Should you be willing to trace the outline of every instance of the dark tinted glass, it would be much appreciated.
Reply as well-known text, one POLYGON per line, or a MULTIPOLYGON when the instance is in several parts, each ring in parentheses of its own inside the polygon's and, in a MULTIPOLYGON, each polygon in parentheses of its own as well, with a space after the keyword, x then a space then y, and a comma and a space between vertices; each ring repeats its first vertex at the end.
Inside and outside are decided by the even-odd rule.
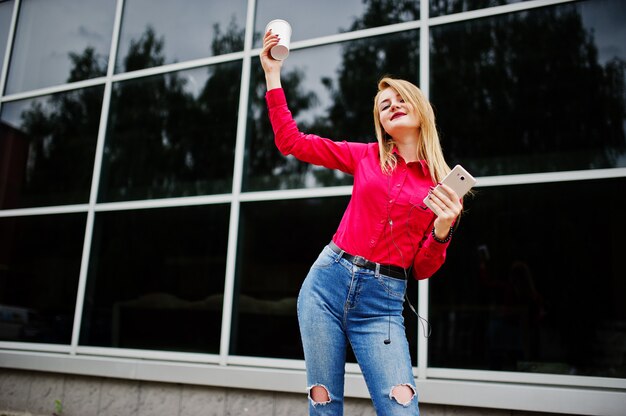
POLYGON ((237 263, 236 293, 233 308, 231 353, 237 355, 258 356, 303 359, 303 355, 297 320, 296 301, 300 286, 313 262, 334 233, 348 202, 348 197, 243 203, 241 209, 237 263))
POLYGON ((21 2, 6 89, 8 93, 13 93, 97 77, 106 74, 116 2, 112 0, 25 0, 21 2))
POLYGON ((217 353, 219 349, 229 216, 229 205, 213 205, 209 206, 97 213, 96 217, 80 339, 82 345, 213 353, 217 353))
POLYGON ((447 14, 458 13, 473 10, 509 4, 517 3, 528 0, 430 0, 430 16, 432 17, 447 14))
POLYGON ((444 367, 611 377, 626 377, 626 365, 623 359, 626 306, 623 299, 626 288, 624 207, 626 203, 626 178, 602 180, 478 188, 477 195, 465 203, 467 212, 449 249, 447 262, 430 284, 430 314, 433 330, 429 350, 429 366, 444 367))
POLYGON ((247 3, 245 0, 226 0, 216 1, 194 0, 177 1, 163 0, 125 0, 116 69, 118 72, 134 70, 238 51, 242 51, 244 34, 247 3))
POLYGON ((479 176, 536 172, 621 167, 626 166, 626 32, 622 29, 626 16, 626 3, 618 0, 569 4, 435 27, 431 31, 431 99, 438 110, 438 122, 442 135, 443 148, 452 163, 459 161, 473 173, 479 176))
POLYGON ((93 172, 93 167, 103 95, 103 87, 93 87, 26 100, 3 103, 0 124, 0 208, 4 209, 82 203, 88 202, 93 172))
POLYGON ((0 69, 3 67, 9 32, 14 4, 14 0, 0 2, 0 69))
MULTIPOLYGON (((368 142, 375 141, 372 111, 378 81, 384 74, 391 74, 417 83, 419 76, 419 31, 409 31, 396 34, 301 50, 292 51, 283 68, 282 82, 290 109, 296 120, 301 131, 339 140, 368 142)), ((244 190, 260 190, 345 185, 351 183, 351 177, 341 173, 301 163, 290 157, 285 159, 275 147, 272 130, 268 118, 265 97, 266 88, 264 76, 258 58, 252 61, 252 74, 247 141, 247 158, 245 162, 244 190)))
POLYGON ((419 18, 419 0, 344 0, 340 1, 328 0, 319 0, 314 2, 300 1, 295 6, 293 1, 287 0, 258 0, 256 4, 255 27, 255 46, 260 47, 266 25, 272 20, 280 18, 288 21, 292 27, 291 41, 295 41, 363 29, 416 20, 419 18))
MULTIPOLYGON (((280 201, 242 203, 241 210, 236 286, 233 310, 231 353, 237 355, 298 359, 303 359, 303 355, 297 320, 296 300, 302 283, 315 259, 334 234, 349 200, 349 196, 339 197, 280 201)), ((413 362, 415 366, 417 321, 415 317, 405 313, 405 321, 413 362)), ((414 305, 417 284, 411 282, 408 291, 414 305)), ((356 362, 353 353, 348 350, 348 361, 356 362)))
POLYGON ((71 340, 84 237, 86 214, 61 214, 55 215, 0 218, 0 340, 5 341, 36 342, 58 344, 70 344, 71 340))
POLYGON ((241 70, 241 61, 228 63, 116 83, 113 89, 111 101, 111 111, 105 148, 99 199, 103 201, 112 201, 200 195, 231 192, 241 70))

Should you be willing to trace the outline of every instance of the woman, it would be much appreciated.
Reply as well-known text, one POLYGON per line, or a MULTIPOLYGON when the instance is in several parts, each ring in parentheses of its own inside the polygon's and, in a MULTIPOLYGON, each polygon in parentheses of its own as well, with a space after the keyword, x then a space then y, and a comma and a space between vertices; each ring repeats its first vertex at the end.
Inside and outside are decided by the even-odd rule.
POLYGON ((446 249, 452 234, 452 225, 463 209, 457 194, 445 185, 435 190, 433 185, 439 183, 450 169, 443 158, 431 106, 417 87, 406 81, 385 78, 379 82, 379 91, 374 100, 374 118, 377 143, 336 142, 299 131, 288 108, 280 80, 281 61, 274 60, 268 51, 279 42, 278 36, 267 31, 260 56, 268 90, 266 99, 277 146, 284 155, 290 154, 303 161, 342 171, 355 176, 352 197, 336 233, 315 262, 303 284, 298 299, 298 316, 306 363, 310 415, 343 415, 344 373, 347 346, 349 341, 361 368, 378 415, 419 415, 418 402, 402 314, 407 278, 426 279, 444 263, 446 249), (436 207, 431 212, 422 202, 427 195, 436 207))

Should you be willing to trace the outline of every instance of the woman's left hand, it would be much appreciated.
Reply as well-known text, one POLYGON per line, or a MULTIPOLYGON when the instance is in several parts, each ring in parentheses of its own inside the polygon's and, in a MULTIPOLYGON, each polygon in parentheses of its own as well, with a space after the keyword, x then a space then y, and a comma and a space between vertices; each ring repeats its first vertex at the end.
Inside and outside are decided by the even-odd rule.
POLYGON ((456 219, 460 214, 463 208, 460 199, 455 191, 445 184, 441 184, 429 192, 429 196, 431 200, 434 209, 433 210, 437 217, 434 222, 435 235, 442 240, 446 238, 450 232, 450 228, 456 219))

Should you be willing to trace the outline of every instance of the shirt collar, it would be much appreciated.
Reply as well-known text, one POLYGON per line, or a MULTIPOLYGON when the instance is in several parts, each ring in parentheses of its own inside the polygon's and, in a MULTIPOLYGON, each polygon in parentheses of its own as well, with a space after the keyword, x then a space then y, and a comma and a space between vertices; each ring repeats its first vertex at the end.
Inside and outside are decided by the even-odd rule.
MULTIPOLYGON (((425 159, 421 159, 415 162, 411 162, 408 164, 414 163, 419 164, 422 172, 424 176, 429 176, 430 174, 428 163, 425 159)), ((404 160, 400 154, 399 153, 396 146, 394 146, 392 150, 392 154, 393 152, 398 158, 398 160, 402 160, 404 163, 404 160)))

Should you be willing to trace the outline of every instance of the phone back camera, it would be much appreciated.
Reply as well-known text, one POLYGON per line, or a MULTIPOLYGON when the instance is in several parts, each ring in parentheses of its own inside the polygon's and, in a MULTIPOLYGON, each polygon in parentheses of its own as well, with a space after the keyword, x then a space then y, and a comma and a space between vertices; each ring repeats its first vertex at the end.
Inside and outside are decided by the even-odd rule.
POLYGON ((465 180, 465 177, 463 176, 460 177, 461 180, 465 180))

